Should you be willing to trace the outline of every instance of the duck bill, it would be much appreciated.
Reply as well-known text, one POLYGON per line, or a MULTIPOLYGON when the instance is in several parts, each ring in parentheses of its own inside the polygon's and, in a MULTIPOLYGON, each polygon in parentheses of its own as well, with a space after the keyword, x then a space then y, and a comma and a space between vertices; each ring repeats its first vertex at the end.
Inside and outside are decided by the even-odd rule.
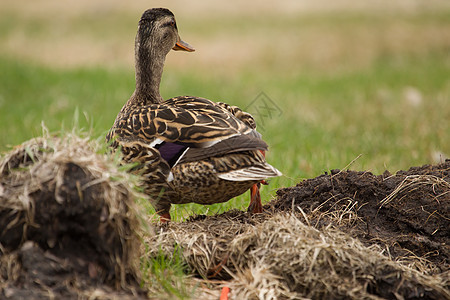
POLYGON ((190 45, 179 38, 178 39, 175 45, 172 49, 174 50, 181 51, 185 51, 192 52, 196 50, 190 45))

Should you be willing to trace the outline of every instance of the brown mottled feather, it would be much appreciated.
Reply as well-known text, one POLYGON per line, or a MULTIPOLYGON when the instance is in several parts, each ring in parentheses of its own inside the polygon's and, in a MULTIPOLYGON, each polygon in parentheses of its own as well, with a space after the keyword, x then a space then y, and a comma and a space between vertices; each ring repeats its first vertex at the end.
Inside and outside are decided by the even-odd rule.
POLYGON ((143 106, 125 106, 121 111, 117 117, 113 127, 107 136, 107 140, 124 137, 143 141, 149 143, 158 138, 168 142, 181 142, 191 144, 196 144, 200 146, 212 142, 217 142, 239 134, 252 134, 254 130, 229 112, 229 111, 209 100, 201 98, 184 96, 170 99, 160 104, 154 104, 143 106))

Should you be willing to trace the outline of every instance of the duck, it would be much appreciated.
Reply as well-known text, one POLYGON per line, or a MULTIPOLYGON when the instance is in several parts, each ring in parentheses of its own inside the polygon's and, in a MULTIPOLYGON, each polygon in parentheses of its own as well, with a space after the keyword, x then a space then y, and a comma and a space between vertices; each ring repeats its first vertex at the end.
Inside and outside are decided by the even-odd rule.
POLYGON ((257 129, 254 117, 238 107, 222 102, 215 102, 201 97, 189 96, 179 96, 164 101, 159 90, 166 56, 171 50, 193 52, 194 48, 180 38, 174 14, 167 8, 153 8, 145 11, 139 21, 135 42, 135 90, 120 111, 106 137, 106 141, 113 151, 121 151, 123 163, 132 164, 131 171, 139 173, 143 192, 149 196, 150 202, 159 216, 161 222, 167 222, 171 219, 170 212, 171 204, 195 203, 207 205, 225 202, 250 190, 250 201, 248 212, 259 213, 263 212, 259 190, 261 185, 269 178, 281 176, 281 172, 267 162, 265 156, 268 146, 257 129))

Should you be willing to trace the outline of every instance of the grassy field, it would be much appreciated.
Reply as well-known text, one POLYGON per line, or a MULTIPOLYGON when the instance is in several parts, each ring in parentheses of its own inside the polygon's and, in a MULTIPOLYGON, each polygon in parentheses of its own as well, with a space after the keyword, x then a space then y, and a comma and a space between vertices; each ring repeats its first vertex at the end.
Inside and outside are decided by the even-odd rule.
MULTIPOLYGON (((240 106, 255 115, 263 135, 270 146, 268 160, 283 172, 285 176, 273 180, 263 191, 264 201, 268 201, 277 188, 294 185, 302 179, 313 177, 331 169, 344 168, 356 158, 350 168, 381 173, 386 169, 392 172, 412 166, 439 162, 450 155, 450 8, 438 0, 434 6, 405 8, 399 7, 387 12, 381 8, 350 10, 344 5, 333 10, 298 7, 291 11, 263 6, 259 11, 232 9, 227 6, 223 15, 217 9, 210 13, 200 9, 199 18, 190 18, 179 4, 174 4, 181 37, 197 47, 196 53, 169 53, 162 85, 162 95, 167 98, 179 95, 196 95, 240 106)), ((70 130, 74 127, 86 129, 94 139, 102 139, 122 106, 134 90, 133 43, 137 21, 144 8, 113 9, 111 5, 103 8, 79 5, 70 10, 47 1, 45 12, 30 4, 25 10, 13 4, 2 4, 0 30, 0 150, 6 151, 13 146, 41 133, 42 121, 51 131, 70 130)), ((215 213, 233 207, 244 208, 249 200, 247 194, 227 203, 208 207, 195 207, 195 211, 215 213)), ((191 214, 193 207, 189 205, 177 207, 183 216, 191 214)))
MULTIPOLYGON (((197 48, 195 53, 169 53, 161 89, 164 98, 180 95, 195 95, 240 106, 256 116, 262 134, 270 146, 268 161, 284 173, 283 177, 272 180, 269 186, 263 188, 263 201, 268 202, 278 188, 291 186, 303 179, 314 177, 326 171, 351 165, 350 169, 371 171, 378 174, 387 169, 392 172, 418 165, 436 163, 450 156, 450 5, 445 1, 413 1, 409 4, 388 6, 380 4, 354 6, 352 2, 340 1, 307 6, 288 0, 284 6, 273 7, 270 1, 238 3, 234 2, 214 6, 195 1, 188 8, 180 1, 161 2, 157 4, 169 7, 176 13, 181 37, 197 48)), ((142 11, 147 8, 145 1, 134 1, 129 6, 117 1, 73 1, 69 3, 47 0, 37 3, 30 1, 3 1, 0 5, 0 151, 6 151, 30 138, 41 135, 41 122, 53 132, 84 128, 92 138, 102 141, 117 113, 134 90, 133 46, 136 25, 142 11)), ((165 292, 182 298, 189 294, 182 286, 173 290, 171 276, 181 276, 182 263, 161 260, 149 263, 148 270, 165 292), (166 272, 168 265, 173 267, 173 272, 166 272)), ((243 195, 227 203, 210 206, 178 205, 171 214, 180 221, 193 213, 215 213, 234 208, 245 209, 250 195, 243 195)))

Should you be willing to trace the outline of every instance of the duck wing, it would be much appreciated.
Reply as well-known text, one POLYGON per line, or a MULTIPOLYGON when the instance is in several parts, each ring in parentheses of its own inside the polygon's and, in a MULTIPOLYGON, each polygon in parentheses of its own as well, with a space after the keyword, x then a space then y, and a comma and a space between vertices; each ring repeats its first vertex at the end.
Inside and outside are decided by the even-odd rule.
POLYGON ((109 134, 109 138, 116 137, 120 141, 138 140, 145 143, 151 147, 158 149, 164 159, 168 162, 171 167, 180 162, 187 162, 230 153, 251 150, 267 150, 267 145, 256 130, 240 120, 223 107, 205 98, 183 96, 170 99, 163 103, 131 108, 127 111, 122 111, 122 117, 117 120, 112 133, 109 134))

